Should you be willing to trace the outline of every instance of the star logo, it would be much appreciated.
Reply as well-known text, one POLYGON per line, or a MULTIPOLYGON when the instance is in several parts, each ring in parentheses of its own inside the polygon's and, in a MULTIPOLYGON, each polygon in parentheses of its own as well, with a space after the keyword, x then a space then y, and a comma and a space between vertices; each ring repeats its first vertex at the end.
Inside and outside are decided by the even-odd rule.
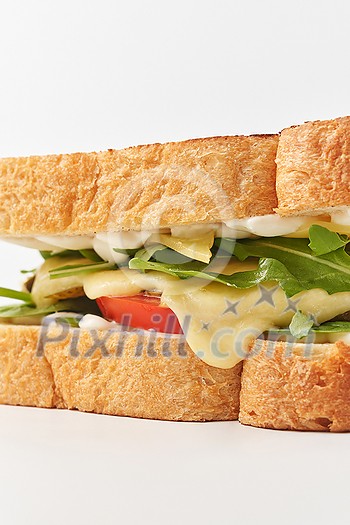
POLYGON ((227 314, 228 313, 233 313, 234 315, 238 315, 237 310, 237 306, 239 305, 239 301, 235 302, 232 302, 227 299, 225 299, 227 307, 222 314, 223 315, 227 314))
POLYGON ((298 310, 297 305, 300 301, 300 298, 295 301, 289 298, 287 298, 287 306, 283 312, 282 313, 292 312, 296 313, 298 310))
POLYGON ((317 320, 316 316, 313 314, 308 314, 310 318, 313 322, 314 325, 316 326, 320 326, 320 324, 317 320))
POLYGON ((275 286, 274 288, 268 289, 261 285, 259 285, 260 297, 255 304, 256 307, 260 304, 266 303, 274 307, 275 307, 275 303, 273 299, 273 296, 275 292, 279 287, 280 286, 275 286))
POLYGON ((201 331, 208 331, 210 326, 210 325, 209 321, 208 323, 202 322, 202 326, 201 331))

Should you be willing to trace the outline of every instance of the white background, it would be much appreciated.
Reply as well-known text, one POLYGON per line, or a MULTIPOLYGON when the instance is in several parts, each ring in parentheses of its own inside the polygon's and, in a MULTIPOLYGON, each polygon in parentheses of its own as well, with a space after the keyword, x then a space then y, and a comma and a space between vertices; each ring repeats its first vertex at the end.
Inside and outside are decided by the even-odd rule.
MULTIPOLYGON (((211 135, 277 132, 287 125, 350 114, 349 38, 350 4, 345 1, 253 1, 197 0, 158 1, 0 0, 0 156, 10 156, 93 150, 211 135)), ((348 520, 348 474, 350 463, 350 435, 328 435, 266 431, 240 427, 237 423, 197 424, 175 424, 131 420, 85 414, 4 407, 0 407, 0 524, 185 523, 324 523, 348 520)), ((19 269, 32 267, 40 260, 35 252, 0 243, 1 285, 16 287, 19 269)))

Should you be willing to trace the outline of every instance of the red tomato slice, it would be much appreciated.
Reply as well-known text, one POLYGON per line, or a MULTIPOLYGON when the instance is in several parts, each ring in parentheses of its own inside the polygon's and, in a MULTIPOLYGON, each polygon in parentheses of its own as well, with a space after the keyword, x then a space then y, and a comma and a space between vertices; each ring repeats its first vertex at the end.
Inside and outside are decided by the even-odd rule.
POLYGON ((114 321, 126 327, 140 328, 146 330, 153 329, 159 332, 174 334, 182 334, 183 332, 176 316, 170 308, 160 305, 160 299, 159 297, 142 294, 124 297, 108 296, 102 297, 97 299, 98 306, 104 318, 110 321, 114 321))

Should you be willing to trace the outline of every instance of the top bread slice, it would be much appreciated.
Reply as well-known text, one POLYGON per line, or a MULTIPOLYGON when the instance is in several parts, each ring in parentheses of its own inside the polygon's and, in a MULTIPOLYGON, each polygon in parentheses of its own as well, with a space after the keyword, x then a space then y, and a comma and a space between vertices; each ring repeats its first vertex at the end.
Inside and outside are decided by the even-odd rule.
POLYGON ((350 205, 350 116, 330 120, 310 122, 283 130, 280 137, 276 160, 277 166, 276 184, 278 200, 277 212, 282 215, 315 215, 336 210, 342 207, 350 205))
POLYGON ((184 225, 196 223, 210 223, 272 213, 277 204, 275 188, 275 160, 278 142, 278 135, 258 135, 206 138, 174 143, 158 144, 134 147, 118 151, 113 150, 97 153, 82 153, 0 159, 0 236, 51 234, 86 235, 101 232, 111 231, 155 229, 172 225, 184 225))

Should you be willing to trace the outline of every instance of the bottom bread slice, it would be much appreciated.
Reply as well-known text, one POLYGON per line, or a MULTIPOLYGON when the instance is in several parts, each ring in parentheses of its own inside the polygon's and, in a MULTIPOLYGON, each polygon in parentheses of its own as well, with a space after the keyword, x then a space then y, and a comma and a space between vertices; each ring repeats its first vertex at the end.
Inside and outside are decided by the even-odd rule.
POLYGON ((341 342, 333 344, 319 344, 309 345, 265 342, 257 341, 252 351, 252 355, 244 363, 241 386, 239 419, 241 423, 258 427, 280 429, 329 431, 340 432, 350 430, 350 347, 341 342))
POLYGON ((6 404, 52 408, 76 409, 89 412, 164 420, 201 421, 235 420, 239 416, 240 423, 264 428, 324 431, 350 431, 350 346, 340 342, 334 344, 296 345, 258 341, 253 348, 251 356, 242 363, 232 369, 224 370, 208 366, 195 356, 181 336, 169 336, 147 332, 101 332, 55 327, 0 325, 0 403, 6 404))
POLYGON ((229 370, 223 370, 204 364, 190 349, 182 336, 170 336, 149 332, 89 331, 58 326, 52 327, 0 325, 0 403, 5 404, 54 408, 64 408, 106 414, 166 420, 202 421, 234 420, 238 418, 240 382, 242 363, 229 370))

